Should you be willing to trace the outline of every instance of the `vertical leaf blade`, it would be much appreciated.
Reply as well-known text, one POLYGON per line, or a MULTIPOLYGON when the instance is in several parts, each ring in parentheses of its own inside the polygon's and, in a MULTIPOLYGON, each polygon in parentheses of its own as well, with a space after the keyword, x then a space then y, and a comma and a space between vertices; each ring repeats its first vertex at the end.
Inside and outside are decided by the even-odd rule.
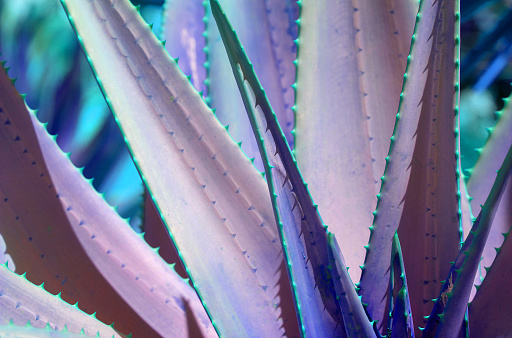
POLYGON ((405 28, 397 32, 398 26, 407 23, 412 27, 414 16, 403 14, 406 1, 369 3, 362 1, 315 1, 301 1, 299 48, 297 62, 295 152, 302 173, 325 221, 331 232, 335 233, 345 254, 352 278, 355 282, 359 281, 360 271, 357 267, 362 264, 369 235, 367 227, 371 225, 373 212, 377 201, 375 197, 379 187, 397 109, 401 84, 411 33, 405 28))
POLYGON ((441 281, 450 269, 449 263, 458 252, 460 240, 457 158, 458 154, 457 128, 458 96, 458 1, 433 1, 421 2, 404 82, 398 114, 380 194, 360 285, 363 302, 369 303, 368 310, 373 320, 386 321, 386 307, 390 264, 389 260, 394 232, 398 229, 402 247, 412 309, 416 325, 421 325, 424 315, 428 314, 432 305, 428 299, 438 296, 441 281))

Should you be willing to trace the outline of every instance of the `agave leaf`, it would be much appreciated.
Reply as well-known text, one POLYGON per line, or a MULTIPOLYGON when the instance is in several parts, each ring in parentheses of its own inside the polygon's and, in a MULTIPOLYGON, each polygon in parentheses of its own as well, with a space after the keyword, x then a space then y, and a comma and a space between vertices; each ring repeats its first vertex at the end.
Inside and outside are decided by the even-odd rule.
MULTIPOLYGON (((290 114, 286 114, 283 94, 278 67, 279 60, 274 52, 271 36, 271 29, 267 15, 267 9, 264 0, 245 1, 233 0, 224 0, 223 4, 227 14, 233 19, 233 25, 239 34, 247 53, 253 61, 255 70, 267 91, 268 96, 282 125, 287 126, 290 138, 292 122, 290 114)), ((233 95, 237 90, 237 85, 231 75, 229 62, 216 25, 208 23, 206 28, 208 57, 208 93, 210 106, 216 109, 216 114, 222 124, 229 125, 230 134, 236 142, 242 142, 241 147, 245 154, 250 158, 255 158, 255 167, 263 171, 263 166, 256 141, 249 121, 244 111, 244 104, 238 95, 233 95)), ((212 19, 211 8, 208 8, 206 14, 209 23, 212 19)))
POLYGON ((500 202, 501 197, 512 173, 512 146, 510 146, 504 161, 501 167, 497 172, 497 176, 490 193, 476 220, 470 233, 466 239, 444 283, 440 294, 428 319, 427 325, 424 332, 424 337, 448 337, 453 337, 458 334, 466 312, 467 303, 472 289, 474 276, 476 274, 485 243, 489 234, 495 213, 500 202))
POLYGON ((394 233, 391 257, 392 265, 390 271, 390 305, 395 298, 393 306, 389 305, 390 314, 392 310, 392 319, 388 321, 388 332, 391 332, 391 337, 414 337, 414 328, 411 308, 408 291, 406 276, 398 234, 394 233))
MULTIPOLYGON (((292 0, 267 0, 265 2, 272 46, 276 64, 275 65, 280 81, 284 105, 284 111, 278 108, 275 112, 291 149, 294 147, 293 143, 294 141, 292 133, 293 128, 294 114, 292 108, 295 102, 295 92, 292 87, 295 81, 296 73, 296 67, 294 63, 297 56, 297 48, 295 41, 298 35, 298 26, 297 21, 299 13, 299 2, 292 0), (278 114, 284 114, 283 116, 278 114)), ((262 78, 262 85, 264 83, 262 78)))
POLYGON ((160 37, 165 43, 165 47, 171 56, 179 59, 177 63, 185 75, 190 76, 190 80, 196 90, 206 95, 206 85, 204 82, 206 78, 206 70, 205 66, 206 56, 204 50, 205 46, 204 27, 203 19, 205 15, 205 10, 202 0, 191 0, 187 1, 175 0, 166 0, 163 9, 163 16, 160 37))
POLYGON ((438 295, 441 281, 450 269, 449 263, 458 252, 460 240, 459 187, 457 168, 458 144, 458 60, 458 2, 454 0, 421 1, 406 74, 398 114, 380 194, 360 285, 360 292, 364 303, 369 303, 368 310, 372 319, 381 321, 381 333, 384 329, 387 315, 387 293, 389 281, 390 255, 394 232, 398 229, 398 234, 401 239, 412 311, 416 325, 423 323, 421 316, 429 314, 432 304, 427 301, 438 295))
POLYGON ((341 308, 346 331, 347 337, 375 337, 376 333, 371 325, 374 323, 369 321, 368 317, 363 308, 360 298, 357 294, 353 283, 348 275, 344 260, 334 234, 328 233, 328 252, 331 263, 331 271, 338 300, 341 308))
MULTIPOLYGON (((73 333, 79 333, 82 329, 89 336, 99 333, 101 337, 120 337, 114 329, 102 323, 95 318, 95 315, 89 315, 81 311, 77 306, 73 306, 63 301, 60 294, 55 296, 47 292, 42 285, 38 287, 27 280, 25 275, 19 276, 8 269, 6 265, 0 265, 0 325, 7 325, 11 319, 13 324, 20 326, 30 323, 35 328, 43 328, 48 324, 53 330, 58 331, 66 329, 73 333)), ((0 326, 0 333, 3 327, 0 326)))
POLYGON ((299 48, 297 64, 296 101, 295 153, 302 173, 326 223, 339 240, 344 250, 353 281, 359 281, 360 271, 357 267, 363 262, 365 253, 364 245, 368 243, 369 232, 366 228, 372 223, 372 213, 377 201, 375 196, 378 191, 395 119, 414 19, 413 11, 408 9, 411 1, 381 1, 377 3, 361 2, 356 5, 351 1, 310 1, 301 1, 299 48))
POLYGON ((153 202, 149 193, 145 192, 144 199, 144 215, 143 222, 144 238, 149 245, 157 250, 160 256, 168 263, 174 265, 174 270, 184 278, 189 278, 185 268, 182 263, 179 255, 169 235, 167 228, 163 222, 157 209, 153 202))
MULTIPOLYGON (((488 270, 486 276, 469 306, 469 313, 472 319, 471 326, 471 332, 475 337, 484 336, 489 336, 496 337, 509 335, 512 330, 512 325, 509 314, 512 307, 512 293, 510 287, 510 282, 512 279, 512 266, 510 262, 512 255, 512 242, 510 231, 504 234, 505 241, 501 247, 496 249, 498 253, 492 265, 488 270)), ((508 197, 504 195, 501 200, 500 205, 505 202, 510 206, 510 202, 512 199, 511 189, 512 185, 509 180, 508 187, 508 197)), ((494 222, 496 222, 498 214, 496 214, 494 222)))
POLYGON ((186 316, 180 299, 184 298, 191 302, 194 315, 198 317, 206 334, 215 333, 203 308, 193 289, 167 266, 158 256, 101 197, 61 151, 34 115, 29 113, 23 100, 16 91, 5 71, 0 70, 1 95, 0 100, 0 162, 0 231, 16 263, 18 271, 27 272, 30 280, 37 284, 44 282, 47 290, 53 293, 61 293, 64 300, 70 303, 80 302, 80 309, 89 313, 97 311, 99 320, 109 323, 116 322, 116 328, 122 332, 148 336, 167 333, 183 334, 187 332, 186 316))
POLYGON ((276 117, 253 69, 234 31, 217 1, 211 1, 212 10, 228 54, 231 65, 253 128, 259 142, 270 192, 273 197, 274 212, 279 225, 281 238, 288 262, 288 269, 295 294, 296 306, 303 335, 325 337, 342 335, 344 326, 348 337, 362 336, 366 337, 375 335, 342 260, 341 253, 333 236, 329 237, 301 176, 276 117), (339 303, 335 301, 339 296, 339 303))
POLYGON ((19 326, 15 325, 11 322, 7 325, 0 325, 0 335, 5 338, 30 337, 56 338, 77 337, 83 338, 86 337, 86 333, 81 333, 77 334, 71 333, 66 329, 61 331, 56 331, 49 326, 48 325, 44 328, 40 328, 32 327, 29 322, 26 326, 19 326))
POLYGON ((10 254, 7 253, 6 249, 6 245, 4 240, 1 234, 0 235, 0 264, 8 264, 8 268, 12 271, 15 271, 15 265, 10 254))
POLYGON ((111 108, 123 133, 148 190, 172 237, 196 289, 216 328, 221 335, 246 335, 279 336, 284 334, 282 312, 279 303, 278 293, 288 285, 277 285, 283 259, 269 197, 263 179, 220 124, 131 4, 126 0, 108 1, 67 1, 63 3, 111 108))
MULTIPOLYGON (((467 185, 469 195, 473 198, 471 202, 473 212, 476 214, 480 212, 480 207, 484 202, 490 191, 493 183, 492 179, 496 171, 505 158, 506 153, 512 142, 512 107, 507 99, 503 110, 497 113, 499 118, 494 128, 490 129, 490 134, 485 146, 480 151, 480 156, 476 164, 472 170, 467 185)), ((511 203, 512 185, 509 185, 504 194, 503 201, 498 208, 493 222, 493 226, 483 251, 480 272, 475 278, 475 285, 480 285, 480 273, 484 278, 486 274, 485 268, 490 266, 496 255, 495 248, 500 247, 504 239, 502 233, 507 232, 512 222, 512 216, 510 212, 511 203)), ((464 229, 467 234, 469 229, 464 229)))

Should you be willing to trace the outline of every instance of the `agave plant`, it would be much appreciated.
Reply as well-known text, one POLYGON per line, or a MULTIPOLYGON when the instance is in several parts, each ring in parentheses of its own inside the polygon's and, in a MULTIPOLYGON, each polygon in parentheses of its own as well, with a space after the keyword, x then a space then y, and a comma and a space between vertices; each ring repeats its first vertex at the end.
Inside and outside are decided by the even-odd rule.
POLYGON ((28 335, 81 334, 152 336, 293 336, 400 337, 417 335, 446 337, 511 335, 512 329, 507 311, 512 300, 507 284, 511 279, 510 259, 512 242, 500 235, 511 227, 509 177, 512 170, 512 113, 505 108, 468 182, 467 190, 482 207, 473 204, 474 220, 460 168, 458 143, 459 51, 459 2, 454 0, 394 1, 356 4, 343 1, 247 1, 247 13, 228 13, 236 21, 254 13, 266 18, 258 30, 262 37, 246 53, 257 58, 253 67, 217 0, 206 2, 167 1, 164 35, 168 37, 167 48, 178 55, 187 77, 128 0, 61 1, 147 189, 146 233, 184 265, 183 278, 127 224, 73 165, 24 102, 5 71, 0 72, 0 209, 0 230, 20 277, 4 266, 0 271, 0 330, 28 335), (239 120, 239 104, 244 106, 255 138, 248 138, 244 122, 235 122, 234 138, 249 145, 238 145, 218 119, 239 120), (292 13, 300 8, 298 40, 294 41, 292 13), (236 81, 225 82, 227 61, 236 81), (232 83, 236 83, 242 100, 230 101, 235 95, 232 83), (222 39, 228 58, 214 46, 222 39), (207 57, 201 56, 198 41, 203 41, 207 57), (209 31, 213 27, 212 14, 220 35, 209 31), (213 107, 219 107, 218 118, 202 97, 213 107), (236 117, 222 116, 232 108, 236 117), (496 257, 490 252, 502 243, 496 257), (200 26, 206 24, 205 40, 200 26))

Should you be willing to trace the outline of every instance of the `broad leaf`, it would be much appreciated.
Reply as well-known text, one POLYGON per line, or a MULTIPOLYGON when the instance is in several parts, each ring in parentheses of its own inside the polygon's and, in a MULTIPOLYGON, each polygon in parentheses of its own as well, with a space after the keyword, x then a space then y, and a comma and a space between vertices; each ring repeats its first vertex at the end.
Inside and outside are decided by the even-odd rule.
POLYGON ((430 316, 424 332, 424 337, 447 337, 453 337, 457 335, 463 322, 474 279, 487 238, 491 229, 492 222, 500 201, 502 195, 512 174, 512 146, 510 146, 504 161, 501 167, 497 172, 497 176, 490 193, 477 218, 457 257, 454 262, 452 267, 443 284, 443 287, 430 316))
MULTIPOLYGON (((243 1, 235 0, 224 0, 223 5, 240 37, 246 52, 254 63, 254 68, 267 92, 270 101, 275 109, 280 122, 286 128, 289 139, 291 139, 292 120, 289 111, 291 107, 285 109, 284 92, 292 89, 282 86, 280 74, 278 70, 279 63, 288 61, 277 59, 278 55, 274 51, 272 36, 273 28, 268 18, 266 1, 262 0, 243 1)), ((206 13, 208 22, 206 26, 208 61, 208 101, 211 107, 216 109, 216 114, 222 124, 229 125, 229 133, 236 142, 242 142, 241 147, 245 154, 250 158, 256 158, 255 165, 259 170, 264 170, 258 148, 250 123, 244 111, 243 103, 239 95, 233 95, 237 90, 237 85, 231 75, 229 62, 217 28, 212 19, 211 9, 209 7, 206 13)), ((287 67, 286 71, 294 71, 293 67, 287 67)), ((281 16, 285 18, 286 12, 282 11, 281 16)))
MULTIPOLYGON (((89 315, 81 311, 77 305, 73 306, 63 301, 60 294, 55 296, 49 293, 44 289, 43 285, 37 286, 28 281, 24 276, 19 276, 12 272, 4 265, 0 265, 0 325, 8 325, 10 323, 19 326, 25 326, 28 322, 32 328, 39 328, 40 331, 34 329, 33 334, 39 336, 45 332, 41 330, 48 325, 54 331, 64 331, 68 330, 71 333, 78 334, 83 330, 89 337, 97 334, 101 337, 121 337, 113 328, 106 325, 97 320, 94 315, 89 315)), ((4 331, 4 327, 0 326, 0 335, 3 337, 9 337, 9 333, 4 331)))
MULTIPOLYGON (((480 156, 475 166, 472 170, 467 186, 469 195, 473 198, 471 199, 472 210, 475 214, 479 213, 481 208, 492 187, 494 174, 498 170, 506 155, 508 148, 512 143, 512 107, 507 99, 505 108, 500 112, 498 112, 498 121, 494 128, 490 129, 490 135, 484 147, 480 152, 480 156)), ((512 188, 508 188, 503 198, 503 203, 498 207, 492 229, 490 233, 483 252, 479 272, 475 278, 475 284, 480 285, 480 273, 484 278, 486 274, 486 268, 490 267, 496 255, 496 248, 501 247, 504 239, 501 234, 507 232, 512 223, 511 204, 512 188)), ((469 229, 464 229, 467 234, 469 229)))
POLYGON ((413 3, 407 0, 397 1, 359 2, 355 6, 353 1, 302 0, 298 46, 296 93, 295 152, 301 171, 330 231, 336 234, 342 248, 354 283, 359 281, 360 269, 365 253, 364 247, 367 243, 378 191, 395 119, 414 19, 413 3))
POLYGON ((196 294, 129 226, 102 198, 62 152, 34 115, 30 113, 5 72, 0 69, 0 144, 0 230, 19 272, 27 272, 27 278, 35 284, 45 283, 46 289, 54 294, 61 293, 64 300, 70 303, 79 302, 80 309, 89 313, 97 312, 99 319, 107 323, 115 322, 117 330, 126 334, 146 335, 171 334, 182 335, 188 332, 185 310, 181 299, 191 302, 192 314, 198 317, 205 334, 216 334, 196 294))
POLYGON ((186 76, 190 76, 190 80, 196 90, 202 92, 207 96, 205 83, 206 75, 206 69, 205 67, 206 55, 204 50, 205 46, 205 37, 203 36, 205 25, 203 21, 205 14, 205 9, 202 0, 166 0, 164 6, 160 37, 165 43, 165 47, 171 56, 178 59, 178 64, 180 68, 186 76))
POLYGON ((373 330, 346 270, 337 242, 333 236, 328 237, 328 233, 303 181, 294 158, 263 89, 237 37, 217 1, 211 1, 213 14, 218 24, 223 41, 226 47, 231 65, 260 148, 275 214, 279 226, 283 248, 287 258, 288 270, 294 290, 296 306, 303 335, 322 337, 341 336, 344 332, 349 337, 361 336, 366 337, 374 335, 373 330))
POLYGON ((220 335, 244 335, 279 336, 284 333, 279 297, 281 291, 289 286, 278 284, 283 257, 269 199, 264 180, 232 140, 193 87, 164 49, 132 5, 127 0, 95 1, 66 1, 64 5, 110 106, 113 111, 148 190, 173 239, 195 288, 220 335))
POLYGON ((430 0, 421 2, 402 92, 400 105, 380 194, 360 285, 363 303, 369 303, 368 311, 373 320, 379 320, 383 331, 387 316, 387 293, 389 281, 390 255, 394 233, 398 229, 408 281, 409 294, 415 326, 423 326, 423 316, 430 314, 432 306, 430 300, 439 294, 442 281, 450 269, 450 262, 459 250, 461 233, 460 201, 458 163, 458 51, 459 47, 458 28, 458 2, 454 0, 430 0))
MULTIPOLYGON (((509 335, 512 330, 512 323, 510 319, 509 312, 512 307, 512 290, 509 283, 512 279, 512 264, 510 264, 512 256, 512 238, 510 231, 502 235, 506 239, 501 247, 496 250, 498 254, 487 272, 485 279, 479 287, 474 299, 470 304, 469 309, 469 313, 471 320, 471 334, 477 337, 490 336, 496 337, 509 335)), ((509 215, 512 198, 512 184, 509 180, 507 190, 508 196, 503 195, 500 204, 500 208, 508 205, 502 203, 508 203, 509 215)), ((498 221, 498 212, 495 217, 494 222, 498 221)), ((512 223, 509 221, 509 228, 512 223)))

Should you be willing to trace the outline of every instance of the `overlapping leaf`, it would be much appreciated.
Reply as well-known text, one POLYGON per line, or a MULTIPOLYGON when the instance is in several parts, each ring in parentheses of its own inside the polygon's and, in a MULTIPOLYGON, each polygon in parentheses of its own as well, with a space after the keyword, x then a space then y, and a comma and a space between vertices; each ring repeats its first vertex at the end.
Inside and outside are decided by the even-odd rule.
POLYGON ((389 260, 394 232, 398 229, 398 234, 402 241, 402 248, 409 289, 409 294, 415 326, 423 326, 423 316, 428 315, 433 305, 429 300, 438 296, 442 281, 450 269, 450 262, 456 255, 460 246, 460 201, 458 165, 458 42, 458 2, 453 0, 421 1, 407 69, 398 114, 380 194, 360 285, 363 302, 369 303, 368 310, 372 319, 381 321, 382 330, 387 317, 387 293, 389 281, 389 260))
POLYGON ((286 285, 278 285, 283 258, 264 180, 232 140, 187 79, 129 2, 125 0, 95 1, 65 1, 65 7, 111 108, 114 113, 148 189, 171 234, 196 289, 220 335, 246 335, 279 336, 284 334, 282 312, 278 295, 286 285))
MULTIPOLYGON (((37 329, 32 332, 40 336, 45 333, 42 329, 47 326, 55 331, 67 331, 73 334, 79 334, 82 330, 89 336, 93 336, 97 334, 101 337, 121 337, 112 327, 109 327, 99 321, 93 316, 88 315, 80 310, 77 306, 73 306, 63 301, 60 295, 55 296, 47 292, 42 285, 38 287, 29 282, 24 276, 19 276, 12 272, 4 265, 0 265, 0 325, 4 325, 8 326, 9 323, 19 326, 24 326, 27 324, 34 328, 39 328, 39 335, 37 329)), ((0 326, 0 335, 9 337, 8 331, 2 326, 0 326)))
POLYGON ((187 301, 191 303, 192 314, 197 317, 205 334, 216 334, 195 292, 168 266, 157 255, 101 197, 61 151, 33 114, 29 113, 22 98, 16 91, 3 68, 0 72, 0 129, 0 230, 19 272, 27 272, 27 278, 35 284, 45 283, 46 289, 54 294, 61 293, 64 300, 70 303, 80 302, 80 309, 89 313, 97 312, 99 320, 109 323, 116 322, 116 329, 126 334, 151 335, 168 333, 185 334, 188 330, 183 302, 187 301))
MULTIPOLYGON (((492 222, 504 191, 512 175, 512 147, 511 145, 501 167, 498 171, 495 181, 483 207, 474 223, 470 233, 466 239, 445 280, 442 289, 429 318, 424 331, 424 337, 454 337, 459 333, 466 311, 474 279, 486 241, 491 229, 492 222)), ((474 318, 475 322, 481 318, 474 318)))
POLYGON ((400 91, 407 58, 417 5, 410 1, 381 1, 374 3, 363 1, 311 1, 301 1, 300 31, 299 29, 296 91, 295 152, 301 171, 330 231, 335 233, 345 254, 352 278, 355 282, 359 281, 360 271, 357 267, 363 263, 365 252, 364 247, 367 243, 378 191, 397 111, 400 91))
POLYGON ((255 134, 259 142, 260 151, 264 162, 266 175, 283 246, 287 259, 289 275, 293 286, 297 312, 303 335, 318 337, 342 336, 355 337, 367 337, 375 335, 372 326, 365 313, 349 277, 336 241, 333 235, 329 235, 303 181, 299 170, 275 115, 250 63, 233 29, 227 20, 217 1, 211 1, 213 12, 226 47, 231 65, 255 134))

